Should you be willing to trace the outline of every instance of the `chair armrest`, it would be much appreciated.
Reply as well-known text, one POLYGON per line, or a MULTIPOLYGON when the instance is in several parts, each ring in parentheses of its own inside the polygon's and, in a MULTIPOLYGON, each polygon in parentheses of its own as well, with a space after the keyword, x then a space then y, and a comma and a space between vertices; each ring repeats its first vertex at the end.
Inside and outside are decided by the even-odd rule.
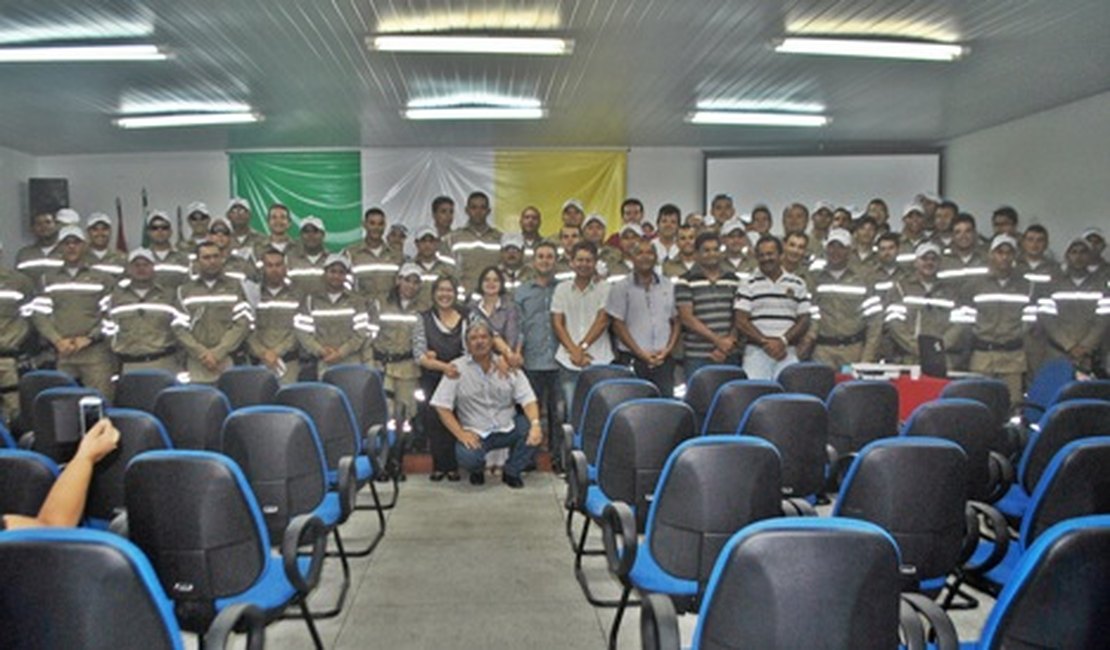
POLYGON ((384 428, 383 424, 376 424, 369 427, 365 433, 363 439, 363 446, 364 452, 368 455, 373 455, 378 451, 377 440, 381 435, 384 428))
POLYGON ((968 510, 975 516, 975 527, 974 532, 977 538, 979 533, 979 517, 983 517, 988 524, 994 536, 994 546, 990 555, 980 564, 976 566, 963 565, 965 569, 981 573, 989 571, 999 564, 1006 556, 1010 542, 1010 531, 1005 518, 998 510, 986 504, 975 501, 969 501, 967 505, 968 510))
POLYGON ((794 497, 795 498, 786 498, 782 500, 782 511, 784 516, 793 517, 793 516, 804 517, 816 517, 818 514, 813 506, 803 499, 794 497))
POLYGON ((925 650, 927 646, 924 627, 916 610, 906 600, 900 600, 899 617, 899 626, 905 650, 925 650))
POLYGON ((313 515, 303 514, 294 518, 286 528, 281 545, 281 552, 285 574, 291 585, 301 594, 308 594, 318 584, 326 551, 327 541, 327 531, 320 519, 313 515), (298 565, 300 554, 300 547, 311 544, 311 561, 306 574, 302 574, 298 565))
POLYGON ((589 484, 588 467, 585 454, 579 450, 571 452, 570 463, 567 468, 568 500, 571 509, 584 513, 589 484))
POLYGON ((993 503, 999 499, 1007 492, 1014 481, 1015 477, 1015 473, 1013 465, 1008 458, 999 453, 994 451, 990 451, 988 459, 992 490, 988 498, 988 502, 993 503))
POLYGON ((33 431, 21 435, 17 441, 17 448, 24 450, 32 450, 35 442, 35 435, 33 431))
POLYGON ((630 506, 623 502, 617 501, 606 506, 601 521, 603 542, 609 570, 625 583, 634 564, 638 550, 638 536, 635 516, 630 506))
POLYGON ((336 489, 339 496, 340 508, 339 524, 345 523, 356 506, 358 489, 355 459, 350 456, 345 456, 339 459, 337 470, 337 485, 336 489))
POLYGON ((223 650, 228 647, 228 643, 235 628, 245 626, 245 631, 247 635, 247 650, 263 650, 265 638, 265 620, 263 612, 257 606, 247 603, 238 603, 225 608, 217 615, 203 638, 203 647, 213 650, 223 650))
POLYGON ((903 603, 909 606, 919 616, 927 621, 932 632, 935 637, 935 642, 930 646, 938 650, 959 650, 958 636, 952 621, 936 602, 918 593, 903 593, 901 597, 903 603))
POLYGON ((682 647, 677 617, 673 603, 670 597, 656 593, 641 595, 641 649, 646 650, 678 650, 682 647))
POLYGON ((129 538, 129 522, 127 513, 125 509, 120 509, 120 511, 114 514, 109 523, 109 531, 124 538, 129 538))

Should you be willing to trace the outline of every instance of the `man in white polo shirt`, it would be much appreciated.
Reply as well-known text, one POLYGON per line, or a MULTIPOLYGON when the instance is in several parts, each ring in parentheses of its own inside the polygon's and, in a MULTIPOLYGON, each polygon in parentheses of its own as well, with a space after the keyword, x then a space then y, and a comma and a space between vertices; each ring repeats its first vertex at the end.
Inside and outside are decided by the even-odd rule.
POLYGON ((798 360, 794 346, 803 336, 809 325, 811 304, 805 283, 798 276, 784 271, 781 266, 782 244, 777 237, 765 235, 756 243, 756 254, 759 270, 740 283, 734 306, 737 329, 747 338, 743 361, 744 369, 750 379, 773 379, 783 367, 798 360))
POLYGON ((566 407, 564 412, 569 413, 576 381, 582 370, 591 365, 612 363, 613 357, 610 337, 608 332, 609 318, 605 306, 611 285, 596 278, 597 248, 592 242, 578 242, 567 252, 575 275, 572 280, 560 282, 556 287, 552 297, 551 306, 553 331, 560 344, 554 357, 560 366, 560 380, 566 407))

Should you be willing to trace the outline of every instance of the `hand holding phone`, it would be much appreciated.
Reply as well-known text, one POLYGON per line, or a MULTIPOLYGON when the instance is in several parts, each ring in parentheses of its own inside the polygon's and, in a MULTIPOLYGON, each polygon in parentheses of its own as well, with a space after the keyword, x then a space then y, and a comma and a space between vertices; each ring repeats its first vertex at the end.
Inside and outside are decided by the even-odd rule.
POLYGON ((82 436, 86 435, 104 416, 103 401, 100 397, 87 396, 80 399, 78 404, 79 408, 82 436))

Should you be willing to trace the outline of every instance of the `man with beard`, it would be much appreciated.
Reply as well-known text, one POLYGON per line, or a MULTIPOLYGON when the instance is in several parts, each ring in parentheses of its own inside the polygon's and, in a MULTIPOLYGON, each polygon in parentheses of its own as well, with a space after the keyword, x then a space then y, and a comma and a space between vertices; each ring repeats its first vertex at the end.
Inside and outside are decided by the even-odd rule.
POLYGON ((746 279, 741 279, 734 303, 736 328, 747 340, 743 355, 744 369, 750 379, 774 379, 782 368, 798 360, 795 346, 809 328, 811 305, 805 283, 797 276, 783 271, 781 264, 782 244, 775 236, 764 236, 756 243, 756 255, 759 265, 758 271, 746 279))

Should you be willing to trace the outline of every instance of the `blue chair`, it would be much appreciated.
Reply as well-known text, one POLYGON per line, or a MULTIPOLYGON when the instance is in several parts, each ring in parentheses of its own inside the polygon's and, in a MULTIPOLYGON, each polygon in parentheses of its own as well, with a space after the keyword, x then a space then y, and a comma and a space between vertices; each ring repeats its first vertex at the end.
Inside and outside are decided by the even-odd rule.
POLYGON ((998 510, 1016 521, 1022 517, 1029 504, 1030 497, 1042 475, 1054 456, 1068 443, 1081 438, 1110 435, 1110 402, 1098 400, 1079 399, 1060 403, 1050 408, 1043 416, 1029 439, 1018 466, 1017 479, 1006 494, 995 504, 998 510))
POLYGON ((386 529, 386 521, 383 508, 374 481, 374 469, 366 453, 353 411, 344 392, 336 386, 321 382, 298 382, 281 388, 275 396, 276 404, 300 409, 312 419, 321 441, 326 461, 328 484, 330 488, 338 488, 340 465, 342 458, 353 458, 356 491, 368 485, 378 522, 378 531, 368 544, 360 550, 346 552, 351 557, 364 557, 370 555, 384 536, 386 529))
POLYGON ((248 481, 234 461, 222 454, 200 451, 150 451, 133 459, 125 474, 130 539, 149 557, 164 589, 175 604, 175 612, 183 629, 202 634, 223 610, 240 604, 258 606, 267 621, 276 619, 289 605, 298 605, 317 650, 323 647, 305 600, 317 585, 326 547, 326 531, 320 519, 312 515, 300 515, 292 520, 279 545, 281 553, 275 553, 258 503, 248 481), (308 554, 300 553, 301 546, 311 546, 308 554))
POLYGON ((775 379, 783 388, 786 393, 800 393, 813 396, 822 401, 826 400, 836 384, 836 371, 828 365, 816 362, 799 362, 784 367, 775 379))
POLYGON ((295 516, 306 514, 317 516, 335 540, 343 576, 340 592, 334 606, 326 611, 312 613, 317 618, 329 618, 338 615, 344 605, 350 582, 350 569, 339 528, 349 518, 355 499, 354 459, 350 457, 340 458, 336 490, 329 490, 324 451, 312 419, 300 409, 282 406, 252 406, 234 410, 224 423, 222 434, 223 451, 242 468, 259 502, 272 541, 280 538, 295 516))
POLYGON ((702 430, 703 424, 718 389, 727 382, 738 380, 747 379, 747 373, 737 365, 723 365, 710 364, 697 369, 686 381, 685 395, 683 399, 694 411, 697 418, 698 430, 702 430))
POLYGON ((189 384, 163 389, 157 396, 154 406, 154 413, 163 423, 175 449, 217 451, 221 450, 220 433, 224 421, 231 410, 231 404, 222 392, 210 386, 189 384))
MULTIPOLYGON (((727 650, 737 648, 759 648, 763 650, 793 650, 797 648, 851 648, 855 650, 887 650, 898 647, 900 628, 912 649, 925 647, 926 624, 936 633, 936 650, 956 650, 958 644, 955 630, 947 616, 930 600, 918 594, 901 594, 900 556, 896 540, 876 525, 845 519, 778 518, 751 524, 732 536, 718 556, 701 601, 691 649, 696 650, 727 650)), ((682 646, 675 609, 669 598, 658 594, 646 595, 641 614, 641 636, 644 649, 676 650, 682 646)))
POLYGON ((391 420, 389 416, 389 403, 382 372, 359 364, 341 364, 327 369, 321 379, 325 383, 334 385, 344 392, 354 413, 356 422, 363 438, 363 447, 374 465, 374 476, 377 481, 390 481, 392 485, 392 494, 389 500, 382 504, 382 508, 387 510, 395 507, 400 491, 399 482, 404 479, 403 464, 403 447, 408 443, 404 435, 404 423, 407 414, 399 413, 391 420))
POLYGON ((33 517, 37 515, 46 497, 60 472, 58 465, 49 457, 36 452, 20 449, 0 449, 0 514, 14 514, 33 517))
POLYGON ((77 383, 75 379, 66 373, 55 370, 33 370, 20 376, 18 384, 20 411, 16 420, 13 424, 14 433, 17 439, 21 436, 33 431, 33 424, 32 415, 34 400, 40 392, 49 388, 64 387, 76 387, 77 383))
POLYGON ((579 482, 573 491, 576 499, 573 507, 587 516, 575 548, 574 573, 589 603, 600 606, 616 606, 620 601, 602 600, 595 596, 583 569, 586 540, 591 521, 601 522, 608 504, 618 500, 630 504, 635 516, 637 531, 644 531, 649 502, 669 455, 682 441, 696 436, 696 422, 692 409, 684 403, 668 398, 645 398, 623 402, 611 411, 603 431, 596 462, 597 482, 589 486, 586 481, 586 459, 584 450, 575 450, 571 454, 573 471, 579 482))
POLYGON ((79 401, 85 397, 103 398, 97 390, 83 387, 56 387, 46 389, 38 393, 32 407, 33 438, 30 449, 49 456, 58 463, 63 464, 69 461, 74 454, 84 432, 79 410, 79 401))
POLYGON ((85 509, 85 526, 100 529, 107 529, 114 518, 123 513, 125 501, 124 490, 124 477, 126 468, 133 458, 146 451, 170 449, 172 444, 161 422, 148 412, 132 409, 112 408, 104 412, 119 431, 120 437, 116 450, 102 459, 95 465, 87 497, 85 509))
POLYGON ((991 437, 997 440, 998 447, 993 450, 1010 460, 1011 465, 1015 462, 1022 449, 1025 437, 1020 426, 1011 421, 1012 407, 1008 388, 1005 382, 997 379, 982 377, 971 377, 953 381, 944 387, 939 395, 940 399, 968 399, 982 403, 992 414, 998 434, 991 437))
POLYGON ((153 369, 131 371, 122 374, 117 381, 113 405, 119 408, 132 409, 153 413, 157 396, 163 389, 179 385, 177 378, 168 371, 153 369))
POLYGON ((681 443, 668 458, 657 483, 648 509, 644 540, 640 544, 633 506, 618 500, 607 506, 602 519, 603 537, 610 570, 623 586, 619 605, 610 631, 609 647, 615 650, 623 616, 632 592, 665 594, 676 600, 695 601, 702 593, 719 552, 732 535, 750 523, 782 515, 780 462, 778 453, 770 443, 756 438, 724 435, 691 439, 681 443))
POLYGON ((14 449, 18 447, 17 442, 11 434, 7 427, 0 423, 0 448, 5 448, 14 449))
MULTIPOLYGON (((151 650, 185 650, 175 612, 146 556, 130 542, 110 533, 84 529, 41 528, 11 531, 0 534, 0 573, 6 577, 0 583, 0 646, 9 650, 28 650, 40 648, 81 648, 87 650, 118 650, 128 648, 151 650)), ((248 634, 247 649, 261 650, 265 633, 261 612, 255 607, 243 604, 224 608, 204 633, 202 647, 224 648, 235 627, 246 627, 248 634)))
POLYGON ((278 377, 267 366, 257 365, 250 366, 234 366, 222 372, 217 380, 216 387, 226 395, 233 410, 245 407, 272 403, 275 395, 280 387, 278 377))
POLYGON ((714 395, 699 429, 702 435, 721 434, 732 434, 736 431, 748 408, 754 401, 766 395, 783 393, 783 388, 776 382, 764 380, 740 379, 726 382, 720 386, 714 395))
POLYGON ((835 461, 835 455, 827 444, 828 414, 823 401, 810 395, 793 393, 765 395, 754 401, 747 410, 735 433, 763 438, 774 445, 782 458, 782 493, 798 510, 798 515, 808 512, 807 504, 812 504, 824 486, 827 467, 835 461))
POLYGON ((1104 648, 1110 638, 1110 548, 1110 515, 1097 515, 1066 520, 1057 524, 1042 534, 1014 568, 1011 578, 987 618, 979 642, 962 644, 962 648, 992 650, 1015 647, 1028 648, 1104 648))
POLYGON ((1045 363, 1037 371, 1031 381, 1023 402, 1017 406, 1022 408, 1023 422, 1028 423, 1034 423, 1040 420, 1051 406, 1056 395, 1063 386, 1075 379, 1075 369, 1070 360, 1062 358, 1045 363))

